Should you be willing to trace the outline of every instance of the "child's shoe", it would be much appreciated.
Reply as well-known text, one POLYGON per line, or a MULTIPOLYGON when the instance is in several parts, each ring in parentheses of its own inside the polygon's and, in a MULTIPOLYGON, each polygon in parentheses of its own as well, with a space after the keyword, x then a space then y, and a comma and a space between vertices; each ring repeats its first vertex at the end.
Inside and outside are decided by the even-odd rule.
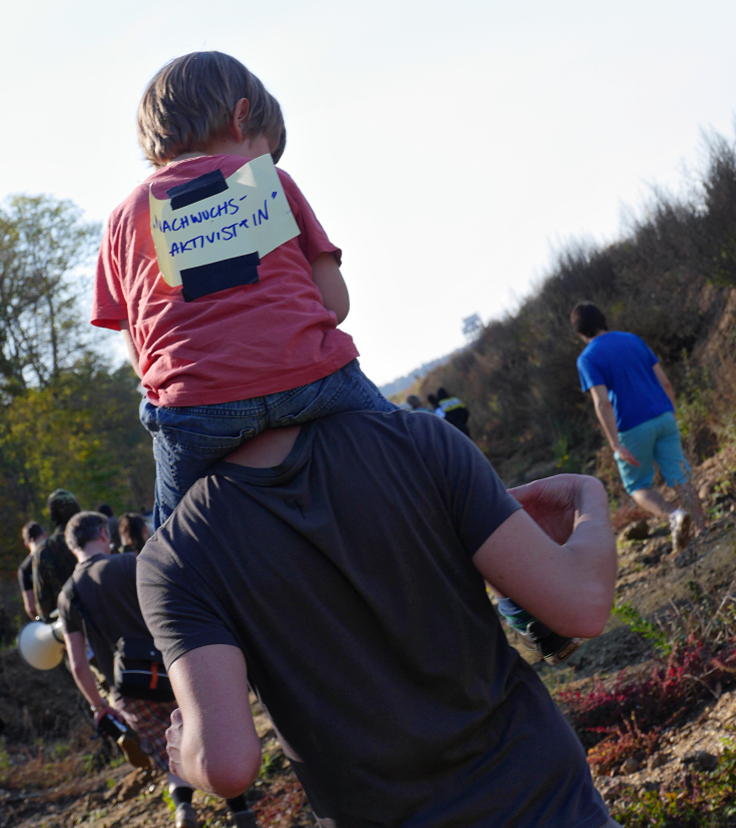
POLYGON ((538 620, 534 620, 528 624, 526 631, 522 634, 534 645, 534 647, 549 664, 560 664, 577 650, 581 642, 577 639, 561 636, 552 631, 538 620))
POLYGON ((129 732, 118 737, 116 742, 129 763, 134 767, 147 769, 151 767, 151 760, 149 755, 145 752, 141 746, 137 736, 133 731, 129 732))
POLYGON ((510 627, 526 638, 536 652, 550 664, 557 664, 562 662, 580 646, 580 641, 556 634, 509 598, 505 597, 498 600, 498 609, 499 613, 510 627))
POLYGON ((233 825, 237 828, 259 828, 254 813, 249 809, 240 811, 234 812, 232 813, 233 825))
POLYGON ((677 554, 681 553, 686 548, 691 536, 692 526, 692 519, 689 513, 679 507, 669 517, 672 539, 673 552, 677 554))
POLYGON ((193 806, 189 803, 184 802, 177 805, 175 813, 175 828, 198 828, 199 824, 193 806))

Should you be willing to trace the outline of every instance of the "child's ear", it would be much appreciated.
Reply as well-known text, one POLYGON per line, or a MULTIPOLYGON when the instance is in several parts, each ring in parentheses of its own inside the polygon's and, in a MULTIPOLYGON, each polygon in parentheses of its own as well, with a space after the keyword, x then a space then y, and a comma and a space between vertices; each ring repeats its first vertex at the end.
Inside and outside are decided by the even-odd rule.
POLYGON ((233 109, 231 120, 231 126, 234 136, 237 141, 244 141, 250 106, 248 98, 241 98, 236 103, 233 109))

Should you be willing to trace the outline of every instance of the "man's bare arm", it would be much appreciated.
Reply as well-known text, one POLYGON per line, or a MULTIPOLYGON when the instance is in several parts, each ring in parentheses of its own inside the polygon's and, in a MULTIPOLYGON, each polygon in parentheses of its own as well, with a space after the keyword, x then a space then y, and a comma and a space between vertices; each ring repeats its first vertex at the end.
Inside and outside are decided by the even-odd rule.
POLYGON ((597 418, 612 450, 617 453, 628 463, 635 466, 640 465, 636 458, 619 440, 614 411, 609 399, 607 389, 605 385, 592 386, 590 390, 597 418))
POLYGON ((38 615, 35 598, 33 590, 22 590, 21 593, 23 603, 26 613, 31 620, 35 619, 38 615))
POLYGON ((616 547, 609 520, 607 496, 601 483, 594 478, 580 475, 559 475, 509 490, 525 508, 514 513, 487 539, 473 557, 473 562, 484 577, 500 593, 509 597, 560 635, 590 637, 600 634, 610 613, 616 574, 616 547))
POLYGON ((82 632, 64 633, 65 645, 73 677, 80 691, 93 709, 97 711, 106 710, 108 706, 100 694, 95 679, 88 662, 86 648, 86 640, 82 632))
POLYGON ((225 798, 233 798, 246 790, 257 776, 261 760, 260 743, 256 733, 249 704, 246 664, 241 651, 232 645, 217 644, 204 646, 185 653, 172 664, 169 673, 179 707, 172 715, 171 725, 167 732, 167 745, 171 771, 196 787, 225 798))

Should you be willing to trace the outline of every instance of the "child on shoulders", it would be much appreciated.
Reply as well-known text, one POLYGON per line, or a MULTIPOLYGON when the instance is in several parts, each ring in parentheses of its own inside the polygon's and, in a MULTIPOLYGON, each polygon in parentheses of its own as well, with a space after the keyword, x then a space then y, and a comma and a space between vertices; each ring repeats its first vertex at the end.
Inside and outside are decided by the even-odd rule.
POLYGON ((273 170, 285 147, 286 134, 279 103, 238 60, 218 52, 197 52, 172 60, 153 77, 137 111, 139 143, 156 170, 115 209, 108 222, 99 257, 91 324, 123 332, 132 363, 147 393, 140 407, 141 421, 152 435, 156 472, 154 524, 160 526, 196 479, 245 440, 268 428, 293 425, 342 411, 369 409, 389 412, 395 408, 361 372, 353 339, 337 328, 349 311, 348 293, 340 269, 341 251, 331 242, 295 182, 283 170, 273 170), (241 185, 260 175, 275 176, 259 206, 241 185), (268 243, 253 241, 266 224, 275 228, 268 243), (169 241, 177 228, 183 243, 169 241))

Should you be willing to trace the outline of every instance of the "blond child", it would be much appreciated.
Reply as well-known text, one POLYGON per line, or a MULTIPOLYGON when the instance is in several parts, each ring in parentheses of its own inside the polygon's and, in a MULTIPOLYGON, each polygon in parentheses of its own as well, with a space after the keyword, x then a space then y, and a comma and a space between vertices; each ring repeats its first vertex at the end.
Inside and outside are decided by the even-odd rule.
POLYGON ((224 189, 246 164, 269 154, 277 163, 284 149, 286 134, 279 103, 238 60, 218 52, 196 52, 172 60, 155 75, 144 94, 138 110, 138 141, 156 170, 114 210, 108 222, 99 257, 91 324, 124 332, 132 363, 147 394, 140 406, 141 421, 152 435, 156 472, 154 523, 160 526, 193 482, 212 464, 264 429, 297 424, 341 411, 367 409, 389 411, 395 408, 361 372, 353 339, 337 327, 348 314, 350 299, 339 268, 341 252, 328 238, 300 190, 284 170, 277 170, 278 181, 291 213, 297 233, 265 254, 228 255, 230 240, 259 220, 224 189), (181 285, 172 284, 154 233, 191 224, 192 238, 172 251, 210 243, 215 261, 181 270, 181 285), (164 203, 179 221, 162 222, 152 218, 152 204, 164 203), (197 210, 217 193, 223 194, 217 208, 197 210))

